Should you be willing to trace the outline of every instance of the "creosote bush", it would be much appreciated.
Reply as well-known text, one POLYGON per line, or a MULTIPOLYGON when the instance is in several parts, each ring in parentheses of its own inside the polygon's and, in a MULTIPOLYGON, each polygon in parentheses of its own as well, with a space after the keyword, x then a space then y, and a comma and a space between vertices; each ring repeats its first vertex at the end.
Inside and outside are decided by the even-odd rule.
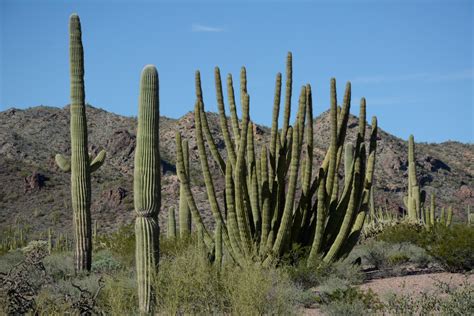
POLYGON ((472 270, 474 266, 474 232, 474 228, 461 224, 454 225, 447 227, 441 224, 433 226, 429 231, 423 229, 415 228, 411 225, 399 225, 388 228, 377 239, 391 243, 411 243, 425 249, 427 253, 441 263, 446 270, 451 272, 466 271, 472 270))
POLYGON ((304 294, 301 288, 295 285, 285 271, 272 266, 265 268, 256 264, 238 267, 227 263, 220 269, 203 259, 200 251, 195 244, 191 244, 179 254, 162 256, 156 287, 160 289, 157 293, 157 307, 163 314, 189 314, 232 313, 245 315, 252 314, 290 314, 294 313, 299 302, 304 299, 304 294))

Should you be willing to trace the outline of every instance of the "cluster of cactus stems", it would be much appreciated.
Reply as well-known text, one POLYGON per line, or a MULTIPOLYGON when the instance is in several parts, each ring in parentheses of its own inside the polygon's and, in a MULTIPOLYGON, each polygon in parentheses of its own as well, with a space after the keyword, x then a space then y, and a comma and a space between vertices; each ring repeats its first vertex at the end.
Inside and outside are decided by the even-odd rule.
POLYGON ((1 232, 0 248, 0 252, 5 252, 23 247, 27 245, 28 235, 29 229, 26 229, 22 226, 17 224, 16 226, 11 226, 1 232))
POLYGON ((449 206, 446 211, 445 207, 441 208, 439 216, 436 216, 436 204, 435 200, 436 198, 434 192, 430 197, 430 206, 422 209, 423 213, 423 217, 422 219, 426 229, 429 230, 437 224, 440 224, 448 227, 452 224, 453 210, 451 206, 449 206))
POLYGON ((414 136, 410 134, 408 142, 408 195, 404 197, 404 203, 407 209, 407 214, 406 218, 413 223, 420 223, 424 224, 425 228, 429 230, 437 223, 439 223, 448 227, 451 225, 452 221, 453 211, 451 205, 446 212, 444 208, 442 208, 438 217, 436 215, 435 193, 431 194, 429 207, 425 206, 425 198, 426 194, 425 191, 421 190, 416 177, 416 172, 415 145, 414 136))
POLYGON ((249 110, 250 97, 247 90, 246 70, 242 67, 240 79, 240 98, 242 118, 238 121, 232 76, 227 76, 227 91, 230 110, 230 127, 225 110, 220 71, 215 68, 215 82, 220 125, 227 153, 226 162, 221 156, 209 128, 204 107, 204 100, 201 88, 200 73, 196 72, 195 132, 200 160, 210 206, 216 225, 216 233, 213 237, 204 225, 192 193, 181 134, 176 132, 177 156, 177 170, 182 189, 194 222, 206 247, 218 251, 220 240, 230 258, 238 263, 254 260, 266 263, 280 257, 295 243, 310 248, 307 265, 315 265, 320 260, 330 262, 345 256, 357 242, 367 213, 374 169, 377 131, 377 119, 373 117, 368 151, 364 143, 366 127, 366 100, 361 99, 359 129, 355 144, 344 144, 351 103, 351 85, 347 82, 342 107, 337 107, 336 84, 335 78, 330 80, 331 103, 330 110, 331 136, 330 145, 320 169, 313 171, 313 113, 311 85, 302 86, 299 98, 297 115, 294 125, 290 126, 292 83, 292 56, 290 52, 287 58, 285 100, 281 131, 278 124, 282 83, 281 73, 276 76, 275 92, 270 144, 259 149, 255 147, 253 131, 255 125, 250 121, 249 110), (219 204, 205 146, 206 141, 211 154, 225 180, 224 205, 219 204), (338 173, 344 156, 344 181, 341 185, 338 180, 338 173), (297 191, 302 192, 297 199, 297 191))
POLYGON ((71 173, 71 193, 73 213, 73 220, 75 236, 75 267, 76 271, 91 270, 92 243, 91 214, 90 212, 91 200, 91 173, 97 170, 103 163, 107 152, 101 151, 93 160, 88 153, 88 141, 84 81, 84 59, 80 19, 76 13, 70 16, 69 28, 70 38, 70 69, 71 91, 70 118, 71 150, 71 160, 59 154, 55 157, 57 164, 63 171, 71 173))
POLYGON ((408 156, 408 195, 404 199, 404 203, 407 210, 408 215, 408 219, 414 222, 418 222, 423 219, 424 214, 422 212, 424 202, 425 192, 420 190, 420 187, 416 177, 416 165, 415 150, 415 146, 414 135, 409 135, 408 156))
POLYGON ((153 311, 154 300, 155 294, 153 284, 154 277, 157 271, 159 252, 159 236, 158 215, 161 204, 161 176, 159 142, 159 121, 158 74, 155 66, 149 65, 143 69, 141 75, 139 101, 137 141, 134 164, 134 204, 136 216, 135 223, 136 249, 136 268, 138 289, 139 307, 141 313, 149 313, 153 311))
MULTIPOLYGON (((290 121, 292 90, 292 56, 290 52, 287 57, 283 119, 281 129, 279 123, 282 83, 282 76, 279 72, 276 77, 270 142, 260 148, 256 147, 254 139, 254 125, 249 116, 250 97, 247 90, 246 68, 242 67, 240 75, 240 103, 242 116, 239 120, 232 76, 227 76, 227 93, 230 112, 230 124, 226 115, 220 71, 215 68, 215 84, 220 126, 227 151, 227 160, 223 159, 209 128, 201 85, 200 73, 196 71, 196 101, 194 111, 198 152, 210 206, 216 224, 214 234, 210 233, 204 224, 191 190, 188 141, 182 139, 180 133, 176 133, 177 157, 176 162, 180 185, 178 217, 179 234, 182 239, 190 235, 192 222, 196 225, 199 249, 220 267, 225 253, 237 264, 244 264, 250 260, 267 263, 279 258, 296 243, 309 249, 307 265, 312 266, 321 261, 331 262, 347 255, 355 245, 361 233, 367 213, 370 221, 375 223, 395 219, 381 209, 375 210, 372 186, 374 172, 377 132, 377 118, 372 118, 369 148, 365 146, 366 123, 366 100, 361 98, 358 132, 355 144, 344 144, 351 105, 351 83, 346 84, 342 106, 338 106, 335 79, 330 80, 330 109, 329 114, 331 129, 330 144, 320 168, 313 171, 313 111, 311 86, 307 84, 301 88, 296 119, 292 127, 290 121), (219 204, 210 168, 206 144, 225 181, 223 204, 219 204), (344 180, 340 183, 338 175, 343 164, 344 180)), ((137 138, 134 166, 134 194, 136 249, 136 267, 140 313, 153 313, 155 290, 153 284, 158 265, 159 253, 159 236, 158 215, 161 204, 161 179, 159 141, 159 121, 158 72, 154 66, 148 64, 141 73, 137 138)), ((91 174, 105 162, 106 153, 102 150, 93 160, 88 151, 88 142, 84 80, 84 59, 80 19, 77 14, 72 14, 69 21, 71 98, 70 112, 71 160, 59 154, 54 158, 60 169, 71 174, 71 191, 75 240, 74 246, 76 271, 91 270, 92 241, 97 237, 97 221, 91 226, 91 174)), ((409 220, 424 222, 428 230, 437 222, 450 227, 453 214, 451 206, 436 219, 435 196, 431 196, 430 208, 424 206, 424 197, 416 178, 414 136, 409 137, 408 180, 408 194, 405 199, 409 220)), ((50 228, 47 233, 48 249, 50 253, 55 249, 69 249, 68 237, 60 234, 55 238, 50 228)), ((170 207, 168 217, 167 238, 177 238, 175 207, 170 207)), ((26 242, 21 230, 11 243, 2 242, 1 248, 11 248, 26 242)), ((472 217, 468 206, 468 225, 472 217)))

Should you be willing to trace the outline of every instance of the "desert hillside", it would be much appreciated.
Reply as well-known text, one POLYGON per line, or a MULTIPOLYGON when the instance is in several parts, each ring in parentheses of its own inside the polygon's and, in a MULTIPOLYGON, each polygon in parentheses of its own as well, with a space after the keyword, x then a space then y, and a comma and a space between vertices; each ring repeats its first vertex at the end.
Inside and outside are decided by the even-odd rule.
MULTIPOLYGON (((55 153, 70 154, 69 122, 69 108, 39 106, 23 110, 12 108, 0 113, 0 224, 0 230, 15 222, 25 223, 34 231, 41 231, 51 226, 58 231, 69 230, 72 226, 69 185, 69 175, 61 172, 54 162, 55 153)), ((101 230, 108 231, 133 220, 133 165, 136 134, 136 119, 122 116, 89 106, 87 110, 90 152, 95 153, 104 148, 107 152, 106 164, 92 176, 93 198, 92 216, 101 230)), ((448 142, 440 144, 416 144, 417 178, 428 195, 435 192, 439 207, 453 205, 456 220, 465 219, 467 205, 474 205, 474 145, 455 142, 448 142)), ((201 211, 209 214, 203 179, 199 176, 200 168, 194 134, 194 118, 191 112, 176 120, 164 117, 160 119, 160 133, 163 182, 162 211, 159 218, 162 223, 166 219, 168 207, 178 204, 176 193, 180 190, 175 170, 175 131, 180 131, 184 137, 190 140, 191 171, 196 197, 201 211)), ((403 198, 407 184, 407 142, 387 133, 382 128, 379 133, 375 180, 375 206, 382 206, 401 213, 403 207, 403 198)), ((315 146, 315 166, 319 165, 328 146, 329 123, 325 112, 314 120, 315 146)), ((225 149, 216 114, 208 113, 210 128, 224 157, 225 149)), ((257 142, 265 142, 269 136, 269 128, 259 125, 254 132, 257 142)), ((347 141, 354 141, 358 118, 352 115, 349 124, 347 141)), ((215 177, 218 193, 222 196, 223 178, 215 177)), ((214 162, 210 159, 212 168, 218 173, 214 162)), ((206 216, 207 222, 211 224, 211 216, 206 216)))

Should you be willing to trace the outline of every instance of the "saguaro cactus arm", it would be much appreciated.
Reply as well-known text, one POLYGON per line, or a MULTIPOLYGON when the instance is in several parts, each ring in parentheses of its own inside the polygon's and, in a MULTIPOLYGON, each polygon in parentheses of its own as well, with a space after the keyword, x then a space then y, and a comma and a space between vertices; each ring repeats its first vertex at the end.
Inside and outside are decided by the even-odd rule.
POLYGON ((99 153, 90 163, 90 171, 91 173, 99 169, 103 164, 106 158, 106 152, 107 151, 103 150, 99 152, 99 153))
POLYGON ((71 163, 69 159, 60 154, 57 154, 55 157, 55 161, 58 166, 62 171, 66 172, 70 172, 71 170, 71 163))
MULTIPOLYGON (((99 153, 93 160, 89 154, 90 168, 90 173, 92 173, 99 169, 103 164, 105 160, 106 156, 106 152, 107 151, 103 150, 99 152, 99 153)), ((71 161, 67 158, 60 154, 55 155, 55 161, 57 165, 62 171, 66 172, 70 172, 71 170, 71 161)))

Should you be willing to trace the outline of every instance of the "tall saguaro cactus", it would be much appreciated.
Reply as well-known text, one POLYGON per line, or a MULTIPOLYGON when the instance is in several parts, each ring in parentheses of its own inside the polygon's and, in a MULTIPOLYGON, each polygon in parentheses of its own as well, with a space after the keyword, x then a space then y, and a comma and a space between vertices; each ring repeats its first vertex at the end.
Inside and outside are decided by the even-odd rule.
POLYGON ((139 105, 137 140, 134 165, 134 203, 136 215, 135 224, 136 246, 136 267, 138 288, 139 308, 141 313, 149 313, 153 311, 154 298, 153 278, 157 270, 159 253, 159 236, 158 215, 161 204, 161 185, 159 139, 159 118, 158 73, 154 66, 148 65, 143 70, 141 75, 139 105))
POLYGON ((71 86, 70 123, 71 145, 71 157, 70 161, 59 153, 55 158, 58 165, 63 171, 71 172, 71 191, 73 214, 73 221, 75 236, 75 267, 76 271, 91 270, 92 242, 91 213, 90 214, 91 198, 91 172, 95 171, 103 164, 106 155, 105 151, 101 151, 93 161, 89 156, 88 145, 84 80, 84 58, 82 40, 81 24, 78 14, 72 14, 69 21, 70 43, 70 76, 71 86))

